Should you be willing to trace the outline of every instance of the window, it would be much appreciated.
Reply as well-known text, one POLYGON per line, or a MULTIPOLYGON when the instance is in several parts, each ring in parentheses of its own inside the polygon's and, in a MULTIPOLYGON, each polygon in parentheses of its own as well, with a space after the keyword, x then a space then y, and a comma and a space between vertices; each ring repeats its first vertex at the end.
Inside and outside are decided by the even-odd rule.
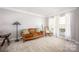
POLYGON ((65 28, 66 20, 65 15, 63 15, 59 17, 59 36, 64 37, 65 35, 65 28))
POLYGON ((53 34, 57 37, 61 37, 69 39, 67 38, 71 38, 71 33, 70 28, 71 30, 70 25, 71 18, 70 20, 71 14, 72 13, 67 13, 62 15, 56 16, 49 18, 49 28, 52 29, 53 34))

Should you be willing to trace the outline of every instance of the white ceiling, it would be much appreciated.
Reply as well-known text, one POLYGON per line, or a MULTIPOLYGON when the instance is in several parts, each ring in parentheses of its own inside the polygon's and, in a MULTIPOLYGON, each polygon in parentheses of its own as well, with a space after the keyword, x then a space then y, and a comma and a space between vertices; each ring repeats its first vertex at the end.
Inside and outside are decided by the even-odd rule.
POLYGON ((29 12, 27 13, 34 15, 32 14, 36 15, 39 15, 47 17, 56 15, 67 12, 76 8, 72 7, 14 7, 10 8, 9 6, 9 9, 14 9, 18 11, 18 10, 20 11, 29 12))

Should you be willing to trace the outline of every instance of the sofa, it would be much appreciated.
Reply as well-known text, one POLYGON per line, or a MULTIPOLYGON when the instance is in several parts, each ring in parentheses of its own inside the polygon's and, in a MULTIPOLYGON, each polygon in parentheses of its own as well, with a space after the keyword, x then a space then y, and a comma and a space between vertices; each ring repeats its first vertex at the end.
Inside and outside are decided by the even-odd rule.
POLYGON ((21 34, 23 41, 26 41, 35 39, 45 36, 43 34, 44 32, 39 30, 38 28, 28 28, 30 29, 26 29, 22 30, 21 34))

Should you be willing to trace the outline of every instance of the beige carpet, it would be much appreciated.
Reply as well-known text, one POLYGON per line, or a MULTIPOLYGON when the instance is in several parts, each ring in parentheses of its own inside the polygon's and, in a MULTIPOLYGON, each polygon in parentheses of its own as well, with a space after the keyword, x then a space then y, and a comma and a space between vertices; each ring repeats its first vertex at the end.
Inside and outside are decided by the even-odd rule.
POLYGON ((71 51, 75 51, 76 49, 76 45, 73 44, 69 42, 62 40, 64 39, 59 39, 52 36, 53 37, 44 37, 37 39, 29 41, 27 41, 23 43, 22 41, 16 42, 12 42, 6 49, 6 51, 11 52, 63 52, 64 50, 69 51, 67 50, 71 51))

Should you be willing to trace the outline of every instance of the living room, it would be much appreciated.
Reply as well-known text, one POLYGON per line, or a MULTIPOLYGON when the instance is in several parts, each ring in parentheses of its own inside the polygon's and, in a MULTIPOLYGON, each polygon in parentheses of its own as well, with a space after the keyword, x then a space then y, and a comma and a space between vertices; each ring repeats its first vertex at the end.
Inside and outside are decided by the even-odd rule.
POLYGON ((1 36, 0 41, 2 44, 3 40, 5 40, 4 44, 0 47, 1 51, 16 52, 22 51, 23 52, 46 52, 51 51, 49 52, 61 51, 59 52, 68 51, 79 51, 78 49, 79 39, 78 41, 79 36, 78 32, 79 28, 78 25, 79 25, 78 23, 79 19, 78 21, 79 16, 78 18, 79 13, 77 12, 79 12, 79 8, 71 7, 3 7, 5 8, 0 8, 0 36, 0 38, 1 36), (9 35, 9 40, 10 42, 9 47, 4 37, 9 33, 11 33, 10 37, 9 35), (32 33, 27 35, 26 35, 27 33, 32 33), (18 26, 17 24, 18 22, 18 26), (52 46, 53 44, 53 48, 52 46))

